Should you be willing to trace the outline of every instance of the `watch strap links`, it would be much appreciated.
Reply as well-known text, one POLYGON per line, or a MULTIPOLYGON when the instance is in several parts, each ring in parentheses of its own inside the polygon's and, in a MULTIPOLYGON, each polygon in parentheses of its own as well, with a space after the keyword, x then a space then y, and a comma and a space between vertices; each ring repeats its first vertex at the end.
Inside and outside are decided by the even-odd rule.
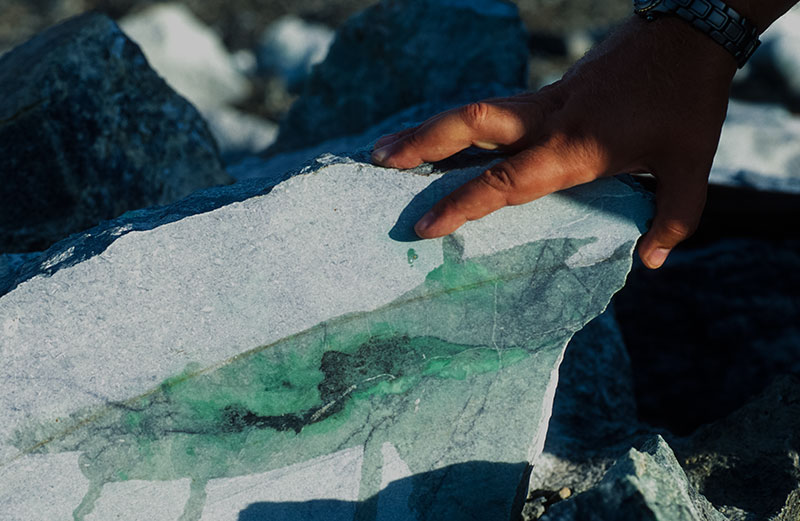
POLYGON ((656 13, 671 13, 690 23, 694 27, 707 35, 724 48, 733 56, 741 69, 760 44, 757 27, 746 18, 721 0, 663 0, 652 8, 636 12, 650 19, 656 13))

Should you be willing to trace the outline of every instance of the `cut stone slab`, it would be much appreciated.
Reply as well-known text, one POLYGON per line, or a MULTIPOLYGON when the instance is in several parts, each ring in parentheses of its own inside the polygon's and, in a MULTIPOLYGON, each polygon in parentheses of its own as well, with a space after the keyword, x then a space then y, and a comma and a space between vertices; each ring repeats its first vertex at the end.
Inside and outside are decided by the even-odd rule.
MULTIPOLYGON (((271 189, 262 181, 211 190, 173 208, 142 210, 109 224, 47 251, 15 288, 0 299, 0 415, 0 511, 24 512, 24 519, 37 519, 38 503, 15 484, 19 464, 35 460, 42 470, 37 481, 57 488, 83 474, 86 491, 79 502, 73 494, 52 500, 60 518, 90 519, 94 510, 121 511, 108 494, 127 481, 165 482, 159 490, 178 490, 173 501, 185 502, 181 519, 271 518, 287 512, 309 513, 304 519, 330 519, 320 513, 334 510, 341 519, 508 519, 521 508, 528 467, 542 450, 563 349, 573 334, 603 310, 630 270, 632 248, 652 210, 649 197, 630 184, 611 178, 549 196, 528 205, 506 208, 440 240, 420 241, 413 239, 412 223, 440 197, 484 169, 496 158, 470 155, 452 161, 443 176, 441 165, 404 173, 330 155, 271 189), (65 475, 46 473, 51 458, 79 454, 74 472, 65 475), (339 487, 330 486, 332 467, 352 469, 339 487), (262 474, 273 486, 249 490, 262 474), (189 495, 179 484, 189 479, 189 495)), ((160 494, 153 494, 154 503, 172 504, 160 494)))
POLYGON ((497 84, 508 89, 524 90, 527 80, 527 61, 526 34, 515 5, 502 0, 475 2, 464 0, 384 0, 353 17, 339 29, 325 60, 314 68, 301 94, 282 123, 276 143, 270 149, 270 154, 310 147, 335 137, 360 133, 389 116, 418 103, 460 99, 465 89, 473 85, 497 84))
POLYGON ((41 251, 64 237, 135 208, 170 203, 198 189, 231 181, 221 164, 215 144, 202 118, 190 104, 171 90, 149 66, 140 51, 109 18, 98 14, 89 14, 72 19, 37 36, 0 58, 0 153, 0 252, 41 251))
POLYGON ((546 521, 605 521, 611 519, 622 521, 727 521, 726 517, 720 513, 690 485, 672 450, 659 435, 644 444, 640 450, 632 449, 612 466, 597 486, 568 500, 554 504, 542 519, 546 521))

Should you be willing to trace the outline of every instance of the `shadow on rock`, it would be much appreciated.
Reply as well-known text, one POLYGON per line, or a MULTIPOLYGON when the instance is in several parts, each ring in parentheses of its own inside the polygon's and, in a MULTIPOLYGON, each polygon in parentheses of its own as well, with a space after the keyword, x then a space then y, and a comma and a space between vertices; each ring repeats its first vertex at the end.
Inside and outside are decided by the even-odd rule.
POLYGON ((509 503, 513 502, 510 519, 516 520, 521 510, 527 485, 528 465, 524 462, 514 464, 483 461, 475 461, 455 465, 397 480, 389 485, 378 494, 362 502, 334 500, 313 500, 297 502, 255 502, 239 513, 238 521, 259 521, 267 519, 278 521, 363 521, 382 520, 405 521, 427 521, 450 519, 484 521, 488 519, 502 521, 507 515, 509 503), (519 478, 521 473, 523 477, 517 491, 509 490, 508 501, 487 500, 486 490, 519 478))

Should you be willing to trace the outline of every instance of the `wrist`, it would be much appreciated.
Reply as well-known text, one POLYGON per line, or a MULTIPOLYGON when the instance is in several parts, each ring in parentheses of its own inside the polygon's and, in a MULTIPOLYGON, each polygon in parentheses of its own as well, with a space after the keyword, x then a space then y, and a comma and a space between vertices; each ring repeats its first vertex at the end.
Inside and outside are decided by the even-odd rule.
MULTIPOLYGON (((637 15, 632 15, 625 25, 635 34, 637 39, 650 47, 652 53, 669 68, 691 68, 702 73, 705 79, 720 78, 730 83, 738 68, 736 60, 729 52, 710 38, 678 17, 672 16, 664 16, 648 21, 637 15)), ((698 82, 703 78, 697 78, 698 82)))

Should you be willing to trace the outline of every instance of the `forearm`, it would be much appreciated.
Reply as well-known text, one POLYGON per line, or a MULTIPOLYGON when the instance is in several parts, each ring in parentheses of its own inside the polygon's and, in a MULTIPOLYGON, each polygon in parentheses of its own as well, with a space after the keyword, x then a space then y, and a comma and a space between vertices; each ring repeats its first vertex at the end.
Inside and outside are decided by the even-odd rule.
POLYGON ((799 2, 796 0, 726 0, 726 3, 738 12, 753 22, 761 33, 765 30, 776 20, 790 9, 794 5, 799 2))

